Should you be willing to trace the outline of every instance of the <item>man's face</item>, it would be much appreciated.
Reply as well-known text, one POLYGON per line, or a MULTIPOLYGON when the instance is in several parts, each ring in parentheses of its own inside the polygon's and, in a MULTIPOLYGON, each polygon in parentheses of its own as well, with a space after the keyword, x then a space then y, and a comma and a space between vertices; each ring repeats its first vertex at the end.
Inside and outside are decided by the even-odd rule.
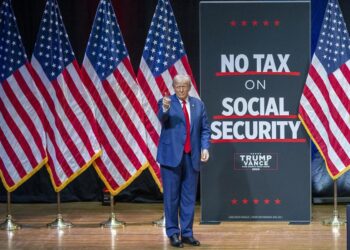
POLYGON ((188 97, 191 85, 190 84, 188 81, 181 81, 179 82, 175 82, 173 85, 174 90, 176 95, 179 99, 184 100, 188 97))

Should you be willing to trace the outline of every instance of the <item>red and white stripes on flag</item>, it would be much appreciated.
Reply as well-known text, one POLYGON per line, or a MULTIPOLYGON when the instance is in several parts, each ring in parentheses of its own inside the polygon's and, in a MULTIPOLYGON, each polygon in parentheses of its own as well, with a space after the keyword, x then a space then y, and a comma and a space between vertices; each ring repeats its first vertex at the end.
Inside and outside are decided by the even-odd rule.
MULTIPOLYGON (((189 95, 199 98, 197 89, 183 44, 169 0, 159 0, 151 24, 147 37, 137 76, 137 78, 145 97, 145 101, 144 105, 147 118, 145 122, 147 129, 147 144, 151 153, 149 159, 156 159, 157 148, 161 127, 160 123, 157 117, 157 102, 165 95, 173 94, 172 82, 174 77, 178 74, 190 75, 192 82, 192 86, 189 95)), ((159 164, 150 164, 150 169, 152 174, 160 189, 162 189, 159 164)))
POLYGON ((35 72, 34 79, 42 100, 45 114, 48 162, 50 176, 56 192, 60 191, 76 177, 92 164, 94 160, 100 156, 101 152, 96 136, 97 130, 90 97, 87 92, 82 82, 80 74, 80 69, 72 51, 62 20, 56 0, 48 0, 45 9, 31 62, 35 72))
POLYGON ((145 142, 145 128, 143 122, 144 113, 141 95, 135 76, 117 21, 113 7, 110 0, 101 0, 97 10, 96 15, 83 62, 82 71, 85 85, 93 99, 98 129, 99 141, 102 147, 103 151, 101 158, 96 160, 94 164, 96 170, 110 192, 113 196, 117 194, 131 183, 148 165, 147 159, 148 149, 145 142))
POLYGON ((43 112, 36 96, 36 91, 31 74, 32 70, 25 53, 17 27, 16 20, 9 0, 4 0, 0 10, 0 114, 0 176, 5 187, 8 192, 12 192, 36 172, 47 162, 45 148, 45 135, 42 123, 43 112))
POLYGON ((319 39, 311 64, 299 107, 299 117, 303 123, 307 131, 319 150, 325 161, 329 173, 332 178, 336 179, 350 169, 350 39, 337 0, 329 0, 321 30, 319 39))
POLYGON ((45 135, 43 126, 41 120, 43 115, 41 106, 35 94, 30 66, 27 62, 1 83, 0 94, 0 108, 1 114, 0 121, 1 125, 0 134, 0 150, 1 154, 0 163, 1 177, 5 187, 9 193, 13 191, 36 172, 47 162, 45 147, 45 135))

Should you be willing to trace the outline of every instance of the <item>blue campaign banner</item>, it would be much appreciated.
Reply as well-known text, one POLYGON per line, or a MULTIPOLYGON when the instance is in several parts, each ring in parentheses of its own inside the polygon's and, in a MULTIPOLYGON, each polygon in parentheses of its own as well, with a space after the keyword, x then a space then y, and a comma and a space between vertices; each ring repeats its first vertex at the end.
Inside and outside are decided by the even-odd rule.
POLYGON ((310 61, 310 1, 230 1, 221 2, 207 1, 200 3, 200 67, 201 97, 206 104, 211 126, 211 160, 201 169, 201 219, 202 223, 211 222, 245 220, 272 220, 296 222, 309 222, 311 217, 310 150, 310 141, 297 115, 298 108, 310 61))

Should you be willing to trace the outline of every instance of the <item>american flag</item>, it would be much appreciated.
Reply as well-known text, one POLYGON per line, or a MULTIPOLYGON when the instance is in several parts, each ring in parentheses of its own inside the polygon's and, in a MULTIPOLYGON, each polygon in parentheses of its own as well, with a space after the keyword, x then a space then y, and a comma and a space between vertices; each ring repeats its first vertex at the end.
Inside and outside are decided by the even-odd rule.
POLYGON ((325 161, 329 173, 332 178, 336 179, 349 169, 350 165, 350 57, 350 41, 348 32, 337 0, 329 0, 326 10, 317 46, 310 66, 308 75, 301 99, 299 110, 299 116, 310 136, 318 148, 325 161))
MULTIPOLYGON (((193 86, 189 94, 192 96, 199 97, 197 89, 188 60, 172 8, 168 0, 159 0, 151 24, 147 37, 137 76, 138 81, 146 98, 144 106, 147 116, 145 121, 148 133, 147 140, 147 144, 152 154, 148 157, 155 159, 156 155, 161 126, 157 116, 157 101, 165 95, 173 94, 172 80, 176 74, 186 74, 191 77, 193 86)), ((151 164, 150 170, 159 187, 161 188, 160 169, 158 164, 151 164)))
POLYGON ((5 0, 2 4, 0 12, 0 100, 0 176, 5 187, 8 192, 12 192, 26 180, 41 168, 47 161, 45 149, 45 132, 41 120, 43 116, 42 110, 39 102, 36 96, 36 91, 32 77, 32 69, 29 63, 23 47, 10 0, 5 0))
POLYGON ((47 150, 50 178, 57 193, 61 190, 90 165, 101 153, 98 141, 96 137, 97 130, 90 97, 83 84, 81 79, 79 66, 76 60, 70 44, 68 38, 56 0, 48 0, 46 4, 32 58, 31 62, 35 72, 35 81, 43 101, 43 108, 45 113, 46 125, 47 150))
POLYGON ((85 85, 93 99, 98 127, 99 138, 103 151, 101 158, 96 161, 94 165, 99 175, 112 195, 116 195, 122 190, 148 166, 147 158, 146 131, 143 121, 144 114, 140 89, 137 83, 127 50, 123 40, 113 7, 110 0, 101 0, 98 7, 83 63, 82 71, 85 85))

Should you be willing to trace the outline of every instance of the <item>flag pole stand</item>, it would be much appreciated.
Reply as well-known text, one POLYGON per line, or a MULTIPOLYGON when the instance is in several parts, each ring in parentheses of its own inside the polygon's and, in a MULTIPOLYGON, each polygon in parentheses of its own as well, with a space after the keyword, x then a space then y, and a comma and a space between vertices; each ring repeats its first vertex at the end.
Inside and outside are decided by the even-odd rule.
POLYGON ((1 230, 12 231, 20 229, 21 227, 20 225, 15 223, 12 218, 11 211, 11 197, 10 192, 7 192, 7 216, 4 222, 0 224, 0 228, 1 230))
POLYGON ((323 225, 335 227, 338 227, 345 224, 345 221, 341 219, 340 220, 339 213, 337 207, 337 182, 338 181, 334 180, 334 204, 333 215, 330 219, 326 219, 323 221, 323 225))
POLYGON ((165 219, 164 212, 162 216, 159 220, 153 221, 153 225, 160 227, 165 227, 165 219))
POLYGON ((48 224, 47 225, 48 228, 54 228, 61 229, 70 228, 74 225, 71 222, 67 221, 64 220, 62 215, 61 212, 61 205, 60 196, 60 192, 57 192, 57 218, 52 222, 48 224))
POLYGON ((108 228, 112 229, 125 226, 125 222, 121 221, 119 221, 116 217, 116 215, 114 211, 114 197, 111 193, 110 196, 110 207, 111 211, 110 218, 106 221, 101 223, 100 226, 104 228, 108 228))

